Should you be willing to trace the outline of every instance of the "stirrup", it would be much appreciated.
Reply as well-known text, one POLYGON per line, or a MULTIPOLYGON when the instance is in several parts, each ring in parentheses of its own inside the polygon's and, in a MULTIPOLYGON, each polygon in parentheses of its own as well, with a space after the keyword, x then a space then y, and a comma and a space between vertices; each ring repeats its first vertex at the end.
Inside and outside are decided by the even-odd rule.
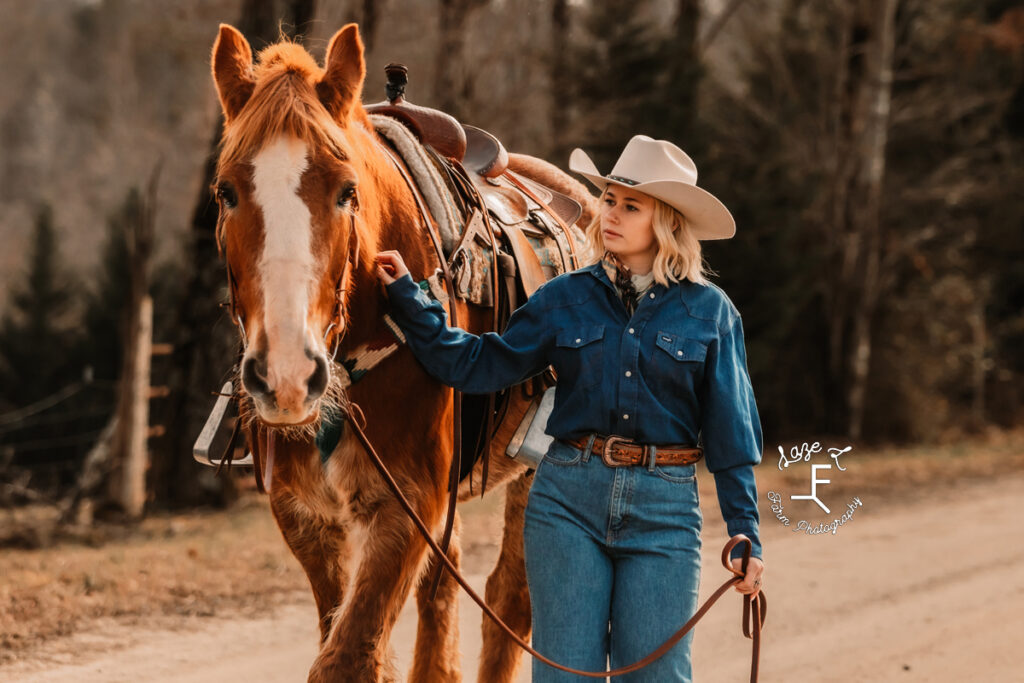
MULTIPOLYGON (((193 456, 196 461, 206 466, 217 467, 221 466, 221 458, 233 444, 235 433, 234 426, 230 424, 232 416, 236 422, 238 417, 229 415, 232 406, 233 386, 230 381, 223 385, 211 412, 193 447, 193 456)), ((253 455, 247 451, 244 457, 223 464, 233 466, 254 466, 253 455)))

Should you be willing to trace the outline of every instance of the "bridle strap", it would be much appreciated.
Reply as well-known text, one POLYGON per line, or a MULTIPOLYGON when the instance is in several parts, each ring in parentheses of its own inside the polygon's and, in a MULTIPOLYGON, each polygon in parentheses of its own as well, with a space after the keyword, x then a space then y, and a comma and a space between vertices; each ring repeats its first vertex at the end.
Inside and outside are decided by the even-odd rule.
POLYGON ((335 362, 343 336, 348 331, 343 318, 346 293, 350 287, 353 277, 353 271, 359 259, 360 239, 356 224, 355 216, 353 212, 350 217, 350 232, 348 250, 346 257, 346 262, 336 288, 335 314, 324 333, 324 342, 327 343, 328 335, 336 328, 333 348, 330 353, 331 360, 335 362))
MULTIPOLYGON (((537 659, 554 668, 577 675, 592 678, 602 678, 619 676, 642 669, 665 654, 685 636, 709 610, 712 605, 732 586, 741 582, 747 570, 752 548, 752 541, 743 534, 735 535, 725 544, 721 556, 723 566, 733 575, 714 592, 687 622, 660 646, 644 658, 629 665, 608 671, 595 672, 578 670, 562 665, 539 653, 515 633, 471 587, 448 556, 446 551, 435 541, 426 525, 415 511, 364 432, 365 416, 358 404, 350 403, 345 407, 347 421, 373 464, 442 566, 448 569, 457 582, 492 621, 521 648, 537 659), (732 568, 729 558, 732 549, 745 542, 741 570, 732 568)), ((765 594, 762 589, 755 597, 745 594, 741 626, 745 637, 753 639, 750 683, 757 683, 761 633, 767 610, 765 594)))

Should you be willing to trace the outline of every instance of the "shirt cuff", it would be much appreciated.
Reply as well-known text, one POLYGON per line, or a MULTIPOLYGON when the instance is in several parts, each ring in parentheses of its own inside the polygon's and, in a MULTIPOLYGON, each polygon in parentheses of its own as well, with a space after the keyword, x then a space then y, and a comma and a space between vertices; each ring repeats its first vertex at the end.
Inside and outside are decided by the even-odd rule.
MULTIPOLYGON (((728 533, 730 538, 738 533, 742 533, 750 539, 752 544, 751 557, 755 557, 763 560, 763 552, 759 536, 758 529, 729 529, 728 533)), ((732 549, 730 555, 730 559, 741 558, 743 555, 746 544, 741 543, 732 549)))
MULTIPOLYGON (((738 465, 714 473, 717 494, 721 511, 730 537, 739 533, 746 535, 752 542, 752 557, 762 558, 762 549, 759 536, 759 516, 755 473, 753 465, 738 465)), ((730 553, 730 558, 741 557, 746 544, 739 544, 730 553)))
POLYGON ((430 306, 431 301, 418 284, 414 282, 408 273, 385 286, 393 310, 406 317, 413 317, 418 313, 430 306))

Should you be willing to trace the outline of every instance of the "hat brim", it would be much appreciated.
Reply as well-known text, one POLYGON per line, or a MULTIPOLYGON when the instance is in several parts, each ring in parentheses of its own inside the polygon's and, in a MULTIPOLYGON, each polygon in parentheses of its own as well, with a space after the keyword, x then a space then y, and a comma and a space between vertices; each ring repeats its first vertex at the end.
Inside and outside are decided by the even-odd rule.
POLYGON ((615 185, 634 190, 659 199, 681 212, 686 219, 688 227, 698 240, 728 239, 734 236, 736 231, 735 220, 724 204, 709 192, 695 185, 676 180, 657 180, 634 184, 627 183, 601 175, 590 157, 582 150, 578 148, 571 153, 569 164, 570 170, 584 177, 599 190, 603 192, 608 185, 615 185))

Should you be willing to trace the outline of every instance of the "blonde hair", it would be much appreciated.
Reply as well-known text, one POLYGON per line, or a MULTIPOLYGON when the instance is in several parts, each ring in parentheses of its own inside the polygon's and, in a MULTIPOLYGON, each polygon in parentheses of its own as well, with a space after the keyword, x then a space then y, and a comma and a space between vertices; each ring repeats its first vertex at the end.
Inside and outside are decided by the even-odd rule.
MULTIPOLYGON (((652 227, 658 247, 652 270, 656 282, 665 286, 687 279, 697 284, 709 286, 708 276, 714 273, 704 263, 700 241, 694 236, 681 212, 657 198, 651 197, 654 201, 654 211, 652 219, 652 227)), ((607 251, 601 232, 601 215, 598 211, 584 232, 589 248, 586 266, 600 262, 607 251)))

